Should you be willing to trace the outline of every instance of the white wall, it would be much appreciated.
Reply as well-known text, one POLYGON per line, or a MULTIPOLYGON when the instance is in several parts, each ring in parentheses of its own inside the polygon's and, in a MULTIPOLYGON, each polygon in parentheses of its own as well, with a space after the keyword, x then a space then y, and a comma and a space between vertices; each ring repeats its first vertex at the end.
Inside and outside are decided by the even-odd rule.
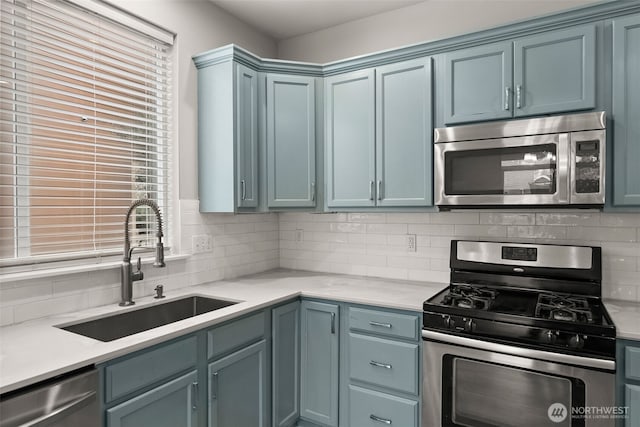
POLYGON ((283 59, 324 63, 406 45, 430 41, 463 34, 554 12, 586 5, 599 0, 428 0, 421 3, 396 10, 376 15, 315 32, 280 41, 278 45, 278 58, 283 59))
POLYGON ((559 212, 555 211, 529 212, 470 212, 447 213, 344 213, 323 215, 298 213, 280 213, 280 266, 287 268, 398 279, 449 283, 449 252, 451 239, 466 239, 601 246, 603 250, 603 296, 640 302, 640 213, 618 214, 589 211, 559 212), (415 234, 417 238, 417 252, 408 252, 406 246, 406 234, 415 234), (302 241, 296 241, 296 230, 302 230, 302 241))

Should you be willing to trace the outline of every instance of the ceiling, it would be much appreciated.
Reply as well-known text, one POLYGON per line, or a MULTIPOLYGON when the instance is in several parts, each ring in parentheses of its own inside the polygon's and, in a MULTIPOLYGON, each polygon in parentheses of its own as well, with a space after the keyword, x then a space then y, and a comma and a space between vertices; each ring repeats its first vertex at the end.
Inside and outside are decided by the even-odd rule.
POLYGON ((422 2, 424 0, 209 0, 239 19, 278 41, 284 39, 312 32, 362 18, 397 9, 422 2))

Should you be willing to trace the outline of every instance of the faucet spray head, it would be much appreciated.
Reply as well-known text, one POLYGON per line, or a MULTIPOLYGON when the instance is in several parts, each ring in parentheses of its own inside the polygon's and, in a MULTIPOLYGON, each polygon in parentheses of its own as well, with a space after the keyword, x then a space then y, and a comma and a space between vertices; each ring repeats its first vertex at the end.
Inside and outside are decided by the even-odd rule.
POLYGON ((156 245, 156 253, 155 260, 153 264, 154 267, 165 267, 166 265, 164 261, 164 250, 163 243, 159 241, 156 245))

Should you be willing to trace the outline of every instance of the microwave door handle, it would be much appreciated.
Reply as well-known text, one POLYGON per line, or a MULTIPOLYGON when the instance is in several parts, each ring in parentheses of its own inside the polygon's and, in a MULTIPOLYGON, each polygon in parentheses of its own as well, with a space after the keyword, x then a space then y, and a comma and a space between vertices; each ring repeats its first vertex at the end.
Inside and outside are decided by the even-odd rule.
POLYGON ((568 204, 571 184, 571 172, 570 168, 571 150, 569 138, 569 133, 558 134, 557 158, 558 160, 558 164, 557 195, 557 203, 568 204))

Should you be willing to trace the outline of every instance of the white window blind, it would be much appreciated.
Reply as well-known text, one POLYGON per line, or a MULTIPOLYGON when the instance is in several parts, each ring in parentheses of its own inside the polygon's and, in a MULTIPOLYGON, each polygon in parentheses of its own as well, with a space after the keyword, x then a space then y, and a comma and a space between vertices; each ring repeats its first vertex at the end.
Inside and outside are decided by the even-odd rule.
MULTIPOLYGON (((159 37, 138 30, 150 26, 141 20, 139 29, 120 24, 134 22, 136 18, 129 15, 119 21, 114 18, 123 12, 96 1, 110 16, 78 6, 78 1, 48 0, 0 0, 0 265, 7 265, 103 255, 121 250, 123 243, 124 217, 130 204, 138 198, 148 198, 157 202, 162 211, 166 237, 171 209, 170 201, 171 71, 171 37, 159 37)), ((152 246, 155 229, 155 216, 144 205, 133 214, 130 229, 133 245, 152 246)))

